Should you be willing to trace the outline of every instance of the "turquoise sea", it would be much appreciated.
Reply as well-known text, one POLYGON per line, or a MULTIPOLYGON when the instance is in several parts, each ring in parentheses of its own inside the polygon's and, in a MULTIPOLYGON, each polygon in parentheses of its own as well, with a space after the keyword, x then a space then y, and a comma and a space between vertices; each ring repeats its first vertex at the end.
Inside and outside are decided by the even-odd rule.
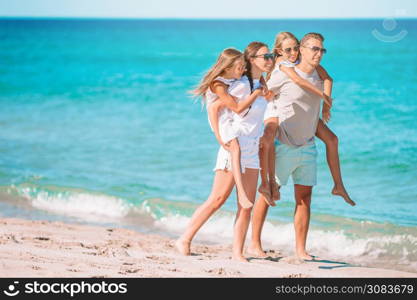
MULTIPOLYGON (((345 185, 358 206, 351 208, 340 198, 331 196, 332 180, 326 163, 324 144, 317 140, 319 151, 318 185, 314 189, 311 226, 308 243, 311 252, 327 259, 339 259, 364 266, 381 266, 417 272, 417 20, 397 19, 394 30, 381 20, 144 20, 66 19, 0 19, 0 216, 124 226, 141 231, 177 236, 183 231, 192 213, 207 197, 211 188, 214 164, 218 146, 207 122, 206 112, 186 94, 195 85, 223 48, 232 46, 243 50, 250 41, 260 40, 272 46, 278 31, 291 31, 298 37, 312 31, 323 33, 328 51, 322 62, 334 80, 334 98, 333 117, 329 126, 339 137, 341 162, 345 185), (375 36, 375 30, 394 39, 402 31, 407 34, 396 42, 385 42, 375 36)), ((263 238, 268 246, 291 254, 294 241, 292 218, 294 206, 293 190, 291 184, 282 189, 282 201, 270 211, 263 238)), ((199 241, 220 242, 231 241, 236 199, 234 194, 217 215, 204 227, 198 237, 199 241)))

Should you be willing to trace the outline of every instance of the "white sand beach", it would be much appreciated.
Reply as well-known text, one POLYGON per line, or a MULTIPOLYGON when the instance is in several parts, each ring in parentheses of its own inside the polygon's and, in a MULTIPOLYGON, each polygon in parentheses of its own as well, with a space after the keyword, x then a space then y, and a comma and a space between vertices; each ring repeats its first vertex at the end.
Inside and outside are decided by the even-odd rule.
POLYGON ((206 245, 197 243, 192 245, 192 255, 186 257, 179 254, 174 247, 174 240, 156 235, 147 235, 123 228, 114 228, 61 223, 63 222, 35 221, 3 217, 0 221, 0 277, 157 277, 273 277, 277 278, 294 277, 417 277, 417 273, 354 266, 344 262, 321 260, 306 262, 282 255, 278 250, 270 250, 268 259, 250 259, 249 264, 230 260, 231 245, 206 245))

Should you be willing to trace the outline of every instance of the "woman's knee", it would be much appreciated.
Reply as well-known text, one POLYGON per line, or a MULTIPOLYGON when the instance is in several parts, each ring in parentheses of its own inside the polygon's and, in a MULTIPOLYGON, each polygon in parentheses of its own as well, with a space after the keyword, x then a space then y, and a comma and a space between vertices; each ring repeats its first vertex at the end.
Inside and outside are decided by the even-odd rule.
POLYGON ((250 217, 252 210, 253 207, 248 207, 250 208, 241 208, 241 211, 244 216, 248 216, 250 217))
POLYGON ((214 210, 217 210, 223 205, 227 198, 226 195, 211 195, 209 198, 209 203, 210 207, 214 210))

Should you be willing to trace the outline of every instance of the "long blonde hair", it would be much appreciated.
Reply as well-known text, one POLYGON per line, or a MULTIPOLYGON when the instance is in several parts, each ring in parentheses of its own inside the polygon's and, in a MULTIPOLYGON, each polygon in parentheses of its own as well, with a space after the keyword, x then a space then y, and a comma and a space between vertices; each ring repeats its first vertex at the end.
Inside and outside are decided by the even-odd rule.
POLYGON ((226 69, 231 67, 236 61, 243 58, 243 53, 238 50, 234 48, 227 48, 222 51, 218 58, 216 62, 206 73, 201 81, 193 91, 192 89, 189 93, 193 95, 194 97, 198 97, 202 96, 203 102, 205 102, 205 94, 210 87, 210 86, 217 77, 222 75, 226 69))
POLYGON ((274 70, 276 62, 280 55, 278 51, 278 50, 282 50, 282 45, 285 40, 290 39, 294 40, 298 45, 299 43, 299 42, 297 38, 290 32, 281 32, 276 35, 273 51, 276 55, 276 58, 274 62, 274 66, 270 69, 272 70, 267 74, 267 79, 269 79, 273 70, 274 70))

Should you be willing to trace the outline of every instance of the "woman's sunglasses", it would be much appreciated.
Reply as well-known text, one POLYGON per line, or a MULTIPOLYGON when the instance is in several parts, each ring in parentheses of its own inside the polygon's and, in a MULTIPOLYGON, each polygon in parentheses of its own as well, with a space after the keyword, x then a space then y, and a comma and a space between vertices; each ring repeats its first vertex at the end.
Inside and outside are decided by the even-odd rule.
POLYGON ((267 54, 258 55, 254 55, 251 57, 263 57, 265 61, 266 60, 270 60, 269 59, 273 60, 276 56, 276 54, 274 53, 265 53, 267 54))

